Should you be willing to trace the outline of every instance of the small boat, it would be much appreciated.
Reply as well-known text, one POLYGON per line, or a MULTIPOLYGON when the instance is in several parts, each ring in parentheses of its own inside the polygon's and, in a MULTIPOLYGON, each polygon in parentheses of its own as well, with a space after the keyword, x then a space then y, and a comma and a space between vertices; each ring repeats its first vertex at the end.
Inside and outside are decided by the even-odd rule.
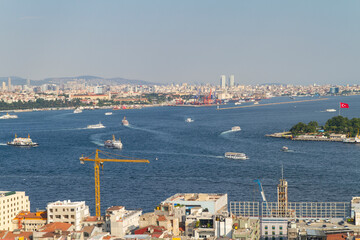
POLYGON ((338 110, 334 109, 326 109, 326 112, 336 112, 338 110))
POLYGON ((78 113, 82 113, 82 110, 80 108, 76 108, 78 109, 75 109, 73 113, 77 114, 78 113))
POLYGON ((112 115, 114 113, 110 112, 106 112, 105 115, 112 115))
POLYGON ((95 129, 104 128, 106 127, 102 124, 101 123, 100 121, 99 124, 89 125, 86 127, 89 129, 95 129))
POLYGON ((32 139, 31 139, 29 134, 27 138, 16 137, 18 136, 15 133, 15 137, 12 142, 7 142, 7 145, 22 147, 34 147, 38 146, 38 143, 32 142, 32 139))
POLYGON ((284 146, 283 146, 281 150, 285 152, 289 151, 288 147, 284 146))
POLYGON ((0 116, 0 119, 14 119, 19 117, 16 115, 11 115, 7 113, 4 115, 0 116))
POLYGON ((129 126, 129 123, 125 116, 124 117, 122 121, 122 125, 125 126, 129 126))
POLYGON ((116 140, 114 135, 113 134, 113 138, 112 140, 108 140, 104 142, 104 146, 110 148, 122 149, 123 145, 119 137, 119 140, 116 140))
POLYGON ((255 105, 259 104, 259 102, 257 101, 255 101, 254 104, 255 105))
POLYGON ((225 153, 225 158, 239 160, 245 160, 249 159, 244 153, 228 152, 225 153))
POLYGON ((241 105, 241 102, 235 102, 235 105, 241 105))
POLYGON ((231 128, 231 131, 236 132, 234 131, 239 131, 242 129, 238 126, 235 126, 231 128))
POLYGON ((189 118, 188 118, 184 121, 190 123, 194 121, 193 119, 189 118))

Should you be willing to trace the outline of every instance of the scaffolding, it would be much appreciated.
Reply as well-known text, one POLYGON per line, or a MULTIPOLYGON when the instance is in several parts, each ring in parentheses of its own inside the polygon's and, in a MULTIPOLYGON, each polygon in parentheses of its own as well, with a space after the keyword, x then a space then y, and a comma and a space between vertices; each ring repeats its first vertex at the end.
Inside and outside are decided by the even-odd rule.
POLYGON ((234 201, 230 202, 230 212, 235 215, 237 216, 250 217, 259 217, 260 211, 260 206, 259 202, 232 202, 234 201))
POLYGON ((282 206, 279 210, 278 202, 267 202, 267 206, 265 203, 259 204, 259 202, 242 202, 230 201, 230 212, 236 216, 251 217, 260 217, 293 218, 316 218, 320 219, 333 218, 345 218, 350 216, 350 202, 288 202, 286 206, 282 206), (282 211, 283 207, 284 207, 288 210, 286 212, 282 211))

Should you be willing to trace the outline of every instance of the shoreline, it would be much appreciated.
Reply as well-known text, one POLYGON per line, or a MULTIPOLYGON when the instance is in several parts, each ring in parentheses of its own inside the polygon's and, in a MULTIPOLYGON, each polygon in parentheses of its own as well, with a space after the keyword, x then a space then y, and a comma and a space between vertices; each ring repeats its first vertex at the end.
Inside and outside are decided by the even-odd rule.
POLYGON ((293 141, 315 141, 334 142, 343 142, 343 138, 337 137, 330 138, 321 136, 307 135, 302 135, 295 137, 292 136, 291 132, 287 131, 288 132, 281 132, 269 134, 264 135, 267 137, 280 138, 289 139, 293 141))

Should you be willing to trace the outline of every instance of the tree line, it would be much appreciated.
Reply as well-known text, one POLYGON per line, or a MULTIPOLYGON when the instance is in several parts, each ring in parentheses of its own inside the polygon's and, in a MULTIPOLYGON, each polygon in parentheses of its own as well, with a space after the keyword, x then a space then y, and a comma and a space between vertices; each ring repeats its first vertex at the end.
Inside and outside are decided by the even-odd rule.
POLYGON ((290 130, 290 131, 293 135, 297 135, 307 133, 315 133, 322 130, 326 133, 337 133, 348 134, 351 136, 356 136, 360 128, 360 118, 355 118, 349 119, 346 117, 340 116, 336 116, 326 121, 325 126, 319 126, 319 125, 316 121, 312 121, 307 124, 300 122, 293 126, 290 130))

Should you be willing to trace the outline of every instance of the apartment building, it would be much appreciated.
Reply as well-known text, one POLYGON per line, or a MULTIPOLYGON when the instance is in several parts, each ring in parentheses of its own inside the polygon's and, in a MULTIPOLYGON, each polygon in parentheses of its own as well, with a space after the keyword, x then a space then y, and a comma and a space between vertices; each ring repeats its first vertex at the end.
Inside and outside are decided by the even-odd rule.
POLYGON ((0 230, 8 230, 12 231, 13 230, 13 226, 12 219, 21 211, 29 211, 30 209, 30 202, 28 196, 25 196, 25 192, 9 191, 0 191, 0 230))
POLYGON ((74 225, 76 231, 80 230, 82 226, 81 224, 83 220, 84 219, 90 215, 89 210, 89 206, 85 205, 85 201, 77 202, 71 202, 70 200, 66 200, 64 201, 59 201, 51 203, 48 203, 47 208, 47 212, 48 216, 47 221, 49 223, 58 222, 69 223, 73 225, 74 225))

